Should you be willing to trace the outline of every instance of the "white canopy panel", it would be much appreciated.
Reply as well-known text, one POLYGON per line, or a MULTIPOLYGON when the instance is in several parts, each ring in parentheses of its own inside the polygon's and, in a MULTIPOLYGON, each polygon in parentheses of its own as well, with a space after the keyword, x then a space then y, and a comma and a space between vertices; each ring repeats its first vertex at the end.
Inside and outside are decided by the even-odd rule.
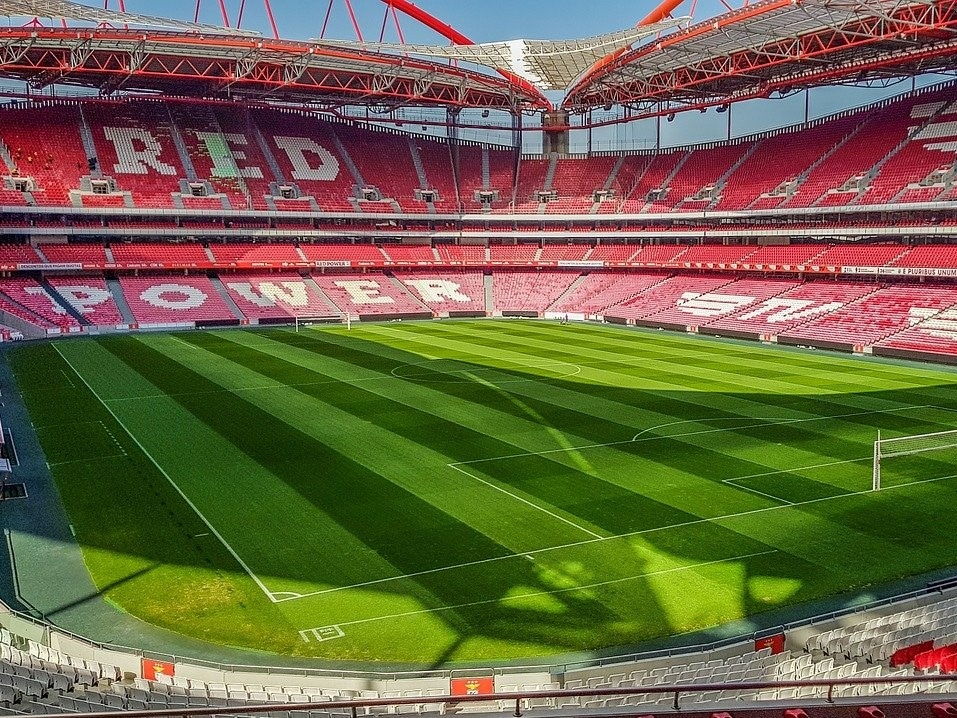
POLYGON ((565 90, 598 61, 619 50, 629 48, 639 41, 676 27, 690 19, 682 17, 577 40, 561 40, 557 41, 520 39, 508 41, 465 45, 441 46, 430 45, 319 40, 320 44, 393 54, 414 55, 464 61, 500 70, 507 70, 525 79, 544 90, 565 90))

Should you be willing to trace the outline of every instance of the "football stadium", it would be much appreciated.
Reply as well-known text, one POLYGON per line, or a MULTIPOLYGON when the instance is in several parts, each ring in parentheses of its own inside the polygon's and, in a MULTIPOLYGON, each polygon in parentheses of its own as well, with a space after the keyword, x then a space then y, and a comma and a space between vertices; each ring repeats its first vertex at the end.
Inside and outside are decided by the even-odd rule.
POLYGON ((687 715, 714 718, 957 717, 957 5, 950 0, 665 0, 659 5, 381 0, 100 2, 5 0, 0 41, 0 714, 342 718, 394 714, 570 717, 687 715))

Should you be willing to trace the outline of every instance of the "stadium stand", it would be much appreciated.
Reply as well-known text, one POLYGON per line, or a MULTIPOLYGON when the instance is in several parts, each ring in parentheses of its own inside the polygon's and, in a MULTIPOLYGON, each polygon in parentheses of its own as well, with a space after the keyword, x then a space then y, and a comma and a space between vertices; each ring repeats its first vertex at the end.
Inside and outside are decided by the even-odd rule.
POLYGON ((338 311, 319 295, 312 283, 295 274, 276 274, 264 276, 239 274, 221 278, 223 284, 233 302, 247 319, 255 321, 270 319, 288 319, 292 317, 317 317, 338 315, 338 311))
POLYGON ((438 316, 442 316, 457 312, 485 315, 487 311, 485 300, 484 276, 478 271, 464 271, 444 270, 439 273, 425 272, 402 273, 396 272, 395 277, 408 287, 415 296, 438 316))
POLYGON ((194 275, 189 277, 166 277, 162 276, 142 277, 122 277, 119 282, 127 304, 136 320, 141 326, 154 327, 174 326, 199 322, 234 322, 238 319, 217 291, 210 279, 194 275))

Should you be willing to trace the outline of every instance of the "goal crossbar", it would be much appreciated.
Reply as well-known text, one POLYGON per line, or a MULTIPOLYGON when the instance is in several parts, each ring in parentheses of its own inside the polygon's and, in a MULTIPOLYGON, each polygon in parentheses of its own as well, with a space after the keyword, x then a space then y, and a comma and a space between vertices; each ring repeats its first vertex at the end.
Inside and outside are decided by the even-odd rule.
POLYGON ((873 471, 873 490, 879 490, 881 486, 881 459, 898 457, 957 448, 957 430, 947 430, 938 432, 883 439, 878 430, 878 437, 874 444, 873 471))

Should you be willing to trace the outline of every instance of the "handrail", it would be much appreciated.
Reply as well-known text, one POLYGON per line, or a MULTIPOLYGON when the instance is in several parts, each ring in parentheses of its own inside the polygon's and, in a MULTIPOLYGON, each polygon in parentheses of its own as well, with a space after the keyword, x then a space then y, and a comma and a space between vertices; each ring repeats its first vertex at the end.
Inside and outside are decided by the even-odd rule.
MULTIPOLYGON (((194 716, 255 714, 294 711, 316 711, 318 706, 324 712, 335 709, 349 709, 355 718, 359 709, 417 705, 440 706, 462 703, 515 702, 515 718, 522 716, 522 701, 537 699, 580 698, 594 698, 654 694, 674 694, 674 709, 678 709, 681 695, 727 690, 758 690, 809 687, 828 688, 827 703, 834 703, 833 688, 867 685, 892 685, 937 682, 957 682, 957 674, 942 674, 931 676, 906 676, 872 678, 764 681, 731 683, 679 684, 607 688, 591 688, 499 693, 483 695, 407 697, 326 701, 320 704, 311 703, 249 704, 241 706, 177 707, 163 710, 137 709, 122 711, 123 718, 149 718, 155 716, 194 716)), ((117 711, 83 713, 84 718, 117 718, 117 711)), ((62 714, 35 714, 36 718, 62 718, 62 714)), ((855 702, 862 703, 873 696, 859 696, 855 702)), ((895 696, 895 700, 904 702, 904 696, 895 696)))

